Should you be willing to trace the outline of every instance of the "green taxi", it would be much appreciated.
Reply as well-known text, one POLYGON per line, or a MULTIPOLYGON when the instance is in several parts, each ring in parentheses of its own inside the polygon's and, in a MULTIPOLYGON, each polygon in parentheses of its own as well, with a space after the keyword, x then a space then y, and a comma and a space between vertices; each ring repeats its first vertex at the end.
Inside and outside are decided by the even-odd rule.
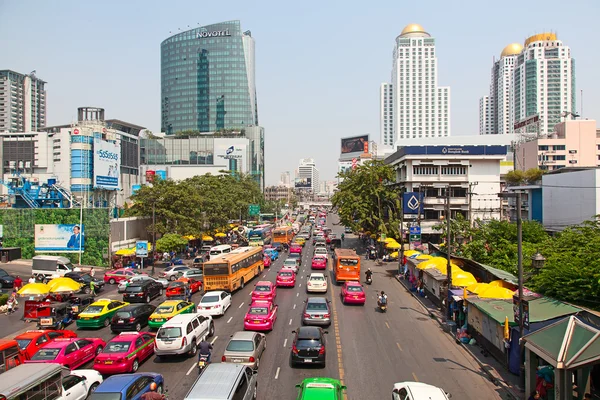
POLYGON ((340 381, 332 378, 316 377, 314 378, 307 378, 303 380, 301 384, 295 385, 299 389, 297 400, 339 400, 343 399, 343 392, 346 388, 346 386, 342 385, 340 381))
POLYGON ((148 326, 151 328, 156 329, 160 328, 163 324, 176 315, 196 312, 196 305, 193 303, 180 300, 167 300, 159 305, 155 310, 153 314, 150 315, 148 322, 148 326))
POLYGON ((78 314, 76 324, 78 328, 97 328, 109 326, 113 315, 120 309, 130 304, 131 303, 116 300, 106 299, 98 299, 98 300, 89 305, 78 314))

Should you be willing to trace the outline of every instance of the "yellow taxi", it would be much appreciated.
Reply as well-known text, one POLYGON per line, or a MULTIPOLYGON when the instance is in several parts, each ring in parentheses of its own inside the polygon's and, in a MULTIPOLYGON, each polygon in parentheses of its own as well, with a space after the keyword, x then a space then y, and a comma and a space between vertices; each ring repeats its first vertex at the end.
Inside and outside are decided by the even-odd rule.
POLYGON ((296 243, 303 247, 304 247, 305 243, 306 243, 306 239, 301 237, 298 237, 293 240, 293 243, 296 243))
POLYGON ((155 310, 153 314, 151 314, 148 320, 148 325, 150 328, 157 329, 170 319, 179 314, 194 313, 196 312, 196 306, 194 303, 180 300, 167 300, 159 305, 155 310))
POLYGON ((97 328, 109 326, 113 315, 120 309, 130 304, 131 303, 116 300, 106 299, 98 299, 98 300, 89 305, 79 313, 76 322, 77 328, 97 328))

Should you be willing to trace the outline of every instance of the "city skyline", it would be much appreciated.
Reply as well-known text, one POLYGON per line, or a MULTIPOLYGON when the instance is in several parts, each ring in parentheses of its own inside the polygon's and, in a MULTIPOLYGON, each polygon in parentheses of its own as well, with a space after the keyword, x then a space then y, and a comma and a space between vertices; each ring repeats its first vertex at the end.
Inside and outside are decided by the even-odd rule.
POLYGON ((459 9, 440 1, 426 7, 385 2, 377 6, 351 4, 341 8, 331 4, 322 6, 317 17, 310 5, 285 5, 285 18, 277 18, 266 3, 251 9, 236 1, 224 6, 181 1, 179 7, 163 8, 156 2, 133 2, 125 4, 108 1, 101 10, 72 0, 51 4, 29 1, 0 3, 0 30, 5 57, 1 68, 25 73, 34 70, 47 82, 48 102, 47 125, 63 124, 76 119, 73 110, 84 104, 107 108, 118 118, 138 122, 155 132, 160 131, 160 43, 177 32, 238 18, 256 40, 256 84, 260 101, 259 113, 266 132, 265 147, 268 185, 277 184, 281 172, 294 169, 297 160, 307 154, 314 158, 324 181, 336 176, 339 138, 364 134, 379 139, 379 84, 389 79, 389 44, 408 23, 419 23, 436 37, 436 54, 439 60, 439 82, 452 88, 452 136, 478 135, 478 100, 489 89, 490 63, 508 43, 521 42, 533 34, 550 31, 557 32, 577 60, 577 112, 581 113, 581 88, 584 94, 582 118, 600 119, 600 83, 595 78, 594 67, 600 60, 594 49, 595 37, 586 33, 586 27, 592 25, 600 5, 590 0, 580 2, 579 7, 565 8, 556 0, 541 8, 515 1, 503 3, 503 10, 518 8, 521 15, 536 15, 535 19, 509 19, 489 18, 489 10, 474 0, 459 9), (30 22, 27 30, 20 29, 24 17, 30 22), (48 17, 54 21, 52 30, 46 29, 48 17), (18 42, 10 32, 21 31, 18 42), (189 17, 202 10, 201 17, 189 17))

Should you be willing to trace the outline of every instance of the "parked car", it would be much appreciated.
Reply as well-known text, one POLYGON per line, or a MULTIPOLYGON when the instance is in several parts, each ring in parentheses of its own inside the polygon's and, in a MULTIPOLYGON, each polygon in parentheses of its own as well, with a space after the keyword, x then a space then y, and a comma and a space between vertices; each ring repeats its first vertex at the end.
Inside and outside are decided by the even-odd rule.
POLYGON ((255 287, 251 294, 251 300, 266 300, 273 301, 276 296, 276 286, 272 282, 268 281, 258 281, 255 287))
POLYGON ((92 282, 94 283, 96 292, 100 291, 104 288, 105 284, 104 280, 94 277, 88 273, 73 271, 65 274, 64 277, 70 278, 79 283, 83 284, 82 292, 88 294, 91 292, 90 283, 92 282))
POLYGON ((109 326, 112 316, 121 308, 129 305, 129 303, 116 300, 106 299, 99 299, 88 306, 79 313, 76 323, 78 328, 97 328, 109 326))
POLYGON ((254 332, 238 331, 232 335, 226 347, 223 355, 221 359, 222 362, 241 364, 246 365, 254 369, 258 369, 260 365, 260 360, 267 344, 265 334, 254 332))
POLYGON ((330 301, 323 297, 309 297, 305 302, 305 304, 302 316, 302 325, 312 325, 329 326, 331 323, 330 301))
POLYGON ((178 274, 187 270, 191 268, 188 267, 183 265, 176 265, 169 267, 165 268, 162 272, 160 272, 158 276, 161 278, 164 278, 171 281, 175 281, 179 277, 178 274))
POLYGON ((146 275, 138 275, 119 282, 118 287, 118 293, 124 293, 128 285, 139 282, 147 280, 153 281, 161 284, 165 290, 170 282, 166 279, 162 278, 157 278, 146 275))
POLYGON ((231 306, 232 300, 231 294, 227 292, 223 291, 211 291, 206 293, 205 293, 198 305, 198 313, 205 315, 209 315, 213 316, 218 315, 224 315, 228 308, 231 306))
POLYGON ((122 268, 114 270, 107 271, 104 276, 104 281, 110 284, 114 284, 138 275, 148 275, 144 273, 130 268, 122 268))
POLYGON ((59 338, 38 350, 30 359, 25 361, 27 363, 58 363, 70 369, 74 369, 94 359, 94 357, 102 351, 106 343, 101 338, 59 338))
POLYGON ((93 369, 80 369, 71 371, 70 375, 64 376, 62 382, 63 391, 60 400, 66 399, 71 400, 84 400, 88 398, 103 381, 102 375, 93 369))
POLYGON ((3 288, 12 288, 14 285, 14 278, 3 269, 0 269, 0 286, 3 288))
MULTIPOLYGON (((346 386, 342 385, 340 381, 335 379, 324 377, 315 377, 313 378, 307 378, 295 387, 298 388, 298 395, 297 400, 324 399, 340 400, 344 398, 344 391, 346 390, 346 386)), ((399 398, 404 400, 407 398, 399 398)))
POLYGON ((75 332, 68 330, 30 330, 18 335, 13 339, 17 341, 20 349, 27 355, 27 358, 31 358, 39 349, 59 338, 69 338, 78 337, 75 332))
POLYGON ((154 354, 154 346, 155 338, 153 333, 145 332, 123 332, 118 335, 109 341, 101 352, 95 357, 93 369, 104 375, 122 373, 137 372, 140 364, 154 354))
POLYGON ((342 286, 340 294, 341 299, 343 304, 365 304, 366 300, 365 292, 363 287, 361 283, 354 281, 346 281, 342 286))
POLYGON ((119 374, 111 376, 98 386, 88 400, 126 399, 129 400, 140 400, 142 395, 150 391, 150 384, 154 381, 157 385, 157 393, 162 394, 164 391, 164 379, 161 374, 148 372, 141 373, 137 373, 119 374))
POLYGON ((273 302, 269 300, 256 300, 252 301, 244 318, 244 330, 265 331, 272 331, 277 317, 278 306, 273 304, 273 302))
POLYGON ((296 280, 296 274, 293 269, 287 268, 285 266, 278 272, 276 280, 276 287, 294 287, 296 280))
POLYGON ((203 340, 214 335, 214 325, 212 317, 195 314, 182 314, 174 317, 160 327, 156 335, 155 350, 155 354, 159 357, 167 355, 176 355, 187 354, 190 356, 195 356, 197 351, 197 345, 203 340))
POLYGON ((111 332, 116 333, 126 331, 140 331, 143 327, 148 326, 149 317, 153 314, 156 308, 154 305, 148 304, 131 304, 118 310, 113 316, 110 325, 111 332))
POLYGON ((307 278, 306 289, 307 293, 326 293, 328 288, 327 280, 326 279, 326 275, 322 273, 311 273, 307 278))
POLYGON ((148 280, 140 281, 130 285, 126 289, 123 295, 123 301, 126 301, 130 303, 138 303, 142 302, 149 303, 152 299, 157 297, 162 296, 163 290, 162 284, 154 281, 148 280))
POLYGON ((291 352, 291 363, 293 367, 299 364, 319 364, 324 367, 326 364, 326 343, 325 336, 328 332, 319 327, 307 326, 303 326, 291 332, 295 334, 293 341, 291 352))

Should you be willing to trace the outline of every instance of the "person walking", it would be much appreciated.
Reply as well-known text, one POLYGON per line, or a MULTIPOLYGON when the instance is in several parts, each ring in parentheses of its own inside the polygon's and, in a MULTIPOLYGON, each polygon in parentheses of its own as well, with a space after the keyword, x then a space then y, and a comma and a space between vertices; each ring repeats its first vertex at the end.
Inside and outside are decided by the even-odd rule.
POLYGON ((22 284, 22 278, 21 280, 20 276, 16 276, 15 280, 14 281, 14 288, 17 290, 19 290, 22 284))
POLYGON ((36 283, 36 279, 34 275, 33 275, 29 278, 28 283, 36 283))
POLYGON ((90 281, 90 294, 93 296, 97 295, 96 294, 96 285, 94 281, 90 281))
POLYGON ((89 273, 90 275, 90 276, 94 277, 95 271, 94 267, 92 267, 89 273))

